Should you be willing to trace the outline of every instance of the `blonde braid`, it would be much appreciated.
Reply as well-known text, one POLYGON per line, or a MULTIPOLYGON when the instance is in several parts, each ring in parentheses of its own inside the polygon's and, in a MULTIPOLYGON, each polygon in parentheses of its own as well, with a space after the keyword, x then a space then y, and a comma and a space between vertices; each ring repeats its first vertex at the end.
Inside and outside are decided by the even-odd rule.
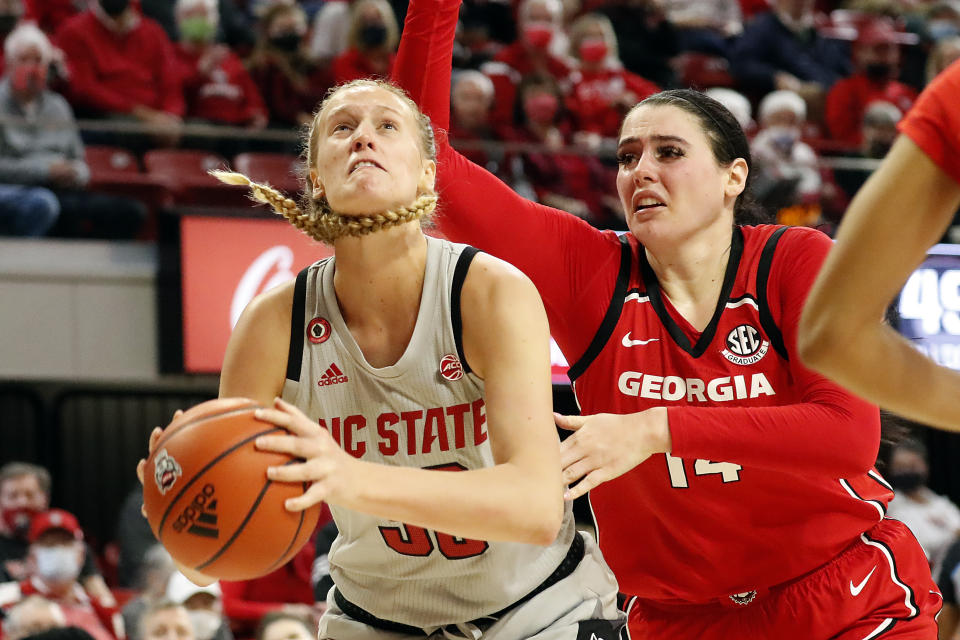
POLYGON ((295 202, 267 184, 255 182, 242 173, 219 170, 210 170, 209 174, 227 184, 249 187, 251 200, 270 205, 277 213, 283 216, 296 227, 314 239, 331 246, 336 239, 345 236, 357 237, 388 228, 400 225, 429 216, 436 209, 437 197, 434 193, 422 194, 410 206, 387 212, 365 216, 347 216, 333 212, 324 198, 319 201, 314 215, 302 211, 295 202))

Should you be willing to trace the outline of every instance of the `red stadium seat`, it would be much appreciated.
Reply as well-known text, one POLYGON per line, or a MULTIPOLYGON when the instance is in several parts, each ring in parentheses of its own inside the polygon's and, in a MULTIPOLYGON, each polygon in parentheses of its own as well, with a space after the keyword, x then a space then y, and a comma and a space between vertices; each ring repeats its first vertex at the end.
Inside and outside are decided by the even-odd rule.
POLYGON ((93 176, 120 173, 140 173, 140 166, 136 157, 129 151, 120 147, 102 146, 86 146, 85 153, 85 158, 93 176))
POLYGON ((300 173, 300 160, 296 155, 276 153, 257 153, 250 152, 238 154, 234 159, 234 166, 236 170, 259 182, 266 182, 289 196, 295 196, 302 188, 300 173))
POLYGON ((696 52, 683 52, 672 59, 672 64, 677 74, 681 86, 703 89, 714 87, 734 87, 734 80, 729 70, 729 63, 725 58, 696 52))
POLYGON ((227 167, 227 160, 218 154, 199 150, 173 149, 156 149, 145 152, 143 159, 148 175, 165 183, 173 193, 176 204, 203 206, 248 208, 250 203, 245 190, 223 184, 208 174, 208 170, 227 167))
POLYGON ((86 146, 85 157, 91 175, 88 188, 93 191, 128 197, 144 202, 154 215, 158 210, 172 205, 173 197, 165 182, 142 172, 137 158, 129 151, 123 148, 106 146, 86 146))

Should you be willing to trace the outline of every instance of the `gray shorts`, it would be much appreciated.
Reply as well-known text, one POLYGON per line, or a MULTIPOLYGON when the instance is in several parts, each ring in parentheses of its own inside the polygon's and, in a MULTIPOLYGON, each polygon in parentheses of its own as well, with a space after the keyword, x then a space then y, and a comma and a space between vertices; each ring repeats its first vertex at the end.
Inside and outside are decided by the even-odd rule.
POLYGON ((384 630, 358 621, 345 614, 335 602, 332 588, 327 600, 328 607, 319 624, 319 640, 537 640, 616 640, 625 621, 624 615, 617 607, 617 583, 611 571, 603 560, 598 548, 591 535, 579 533, 584 538, 585 548, 584 557, 570 575, 495 619, 487 618, 480 622, 453 624, 434 630, 425 629, 421 634, 410 634, 384 630))

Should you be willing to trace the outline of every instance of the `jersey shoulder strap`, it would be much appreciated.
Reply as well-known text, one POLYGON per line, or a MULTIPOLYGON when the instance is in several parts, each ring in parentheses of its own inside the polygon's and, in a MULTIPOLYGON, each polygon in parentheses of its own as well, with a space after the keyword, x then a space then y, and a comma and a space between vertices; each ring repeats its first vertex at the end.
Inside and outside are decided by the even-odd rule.
POLYGON ((776 230, 766 241, 760 257, 756 280, 760 323, 764 331, 770 339, 775 350, 784 360, 789 361, 789 357, 783 336, 778 323, 771 310, 768 299, 767 290, 772 262, 776 248, 782 236, 790 228, 785 226, 776 230))

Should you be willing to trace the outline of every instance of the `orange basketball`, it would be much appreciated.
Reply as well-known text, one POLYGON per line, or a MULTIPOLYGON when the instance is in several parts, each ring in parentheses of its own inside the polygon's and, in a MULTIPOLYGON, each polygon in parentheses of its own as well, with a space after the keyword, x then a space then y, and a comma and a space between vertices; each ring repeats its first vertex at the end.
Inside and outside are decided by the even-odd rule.
POLYGON ((257 450, 253 443, 259 435, 286 433, 282 428, 255 419, 253 413, 260 405, 249 399, 233 398, 205 402, 190 409, 175 419, 165 430, 144 468, 144 503, 149 523, 155 536, 179 563, 207 575, 227 580, 244 580, 264 575, 282 566, 305 544, 316 526, 320 510, 319 504, 303 512, 289 512, 284 507, 284 500, 304 493, 307 483, 273 482, 266 477, 266 468, 295 462, 291 456, 257 450))

